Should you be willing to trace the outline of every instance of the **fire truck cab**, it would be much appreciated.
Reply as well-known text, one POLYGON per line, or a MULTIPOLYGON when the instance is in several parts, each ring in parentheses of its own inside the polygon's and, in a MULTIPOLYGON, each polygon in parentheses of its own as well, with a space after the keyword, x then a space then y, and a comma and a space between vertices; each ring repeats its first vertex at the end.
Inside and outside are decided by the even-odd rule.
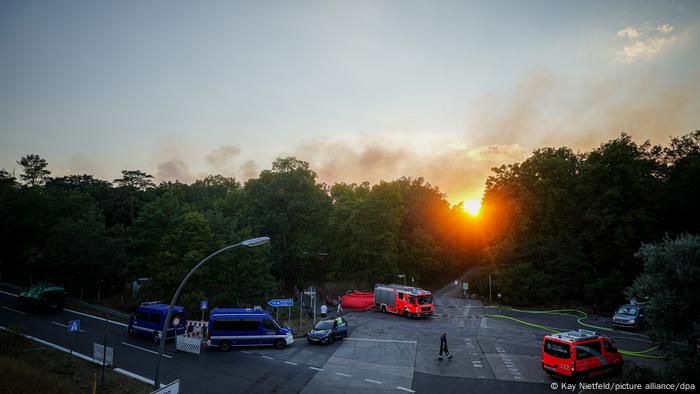
POLYGON ((387 285, 381 284, 376 284, 374 291, 374 306, 377 311, 400 314, 409 318, 431 316, 433 313, 432 292, 415 287, 392 284, 387 285))
POLYGON ((618 374, 622 371, 622 367, 624 362, 622 356, 609 338, 592 331, 580 329, 579 330, 547 335, 543 338, 542 349, 542 369, 549 374, 572 380, 579 381, 609 373, 618 374))

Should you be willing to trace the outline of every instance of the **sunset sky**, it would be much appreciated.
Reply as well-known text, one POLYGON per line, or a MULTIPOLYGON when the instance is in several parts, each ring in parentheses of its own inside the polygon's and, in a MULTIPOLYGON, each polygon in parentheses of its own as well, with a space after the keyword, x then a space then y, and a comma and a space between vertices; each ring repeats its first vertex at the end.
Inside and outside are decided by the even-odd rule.
POLYGON ((670 137, 700 128, 700 1, 529 2, 517 1, 209 1, 8 1, 0 2, 0 168, 19 170, 16 160, 31 152, 46 158, 53 175, 88 172, 108 181, 118 177, 121 169, 141 169, 161 180, 190 181, 215 172, 245 180, 256 175, 277 157, 293 155, 310 162, 322 182, 391 180, 403 176, 422 176, 445 192, 452 203, 480 197, 491 167, 525 159, 534 147, 566 145, 583 152, 625 130, 638 140, 666 144, 670 137))

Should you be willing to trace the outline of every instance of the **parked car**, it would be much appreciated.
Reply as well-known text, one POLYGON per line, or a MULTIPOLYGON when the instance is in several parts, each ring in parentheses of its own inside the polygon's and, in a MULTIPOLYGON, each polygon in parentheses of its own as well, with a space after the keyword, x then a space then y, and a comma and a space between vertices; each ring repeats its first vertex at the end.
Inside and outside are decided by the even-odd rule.
POLYGON ((570 380, 578 381, 585 380, 591 377, 607 374, 620 374, 624 363, 622 356, 609 338, 592 331, 579 329, 579 330, 548 335, 544 336, 542 346, 542 368, 548 374, 561 377, 570 380))
POLYGON ((321 320, 307 335, 307 339, 309 343, 321 343, 330 344, 335 340, 344 338, 348 336, 348 325, 346 320, 342 317, 338 317, 331 320, 321 320))
POLYGON ((269 312, 263 310, 259 307, 253 308, 216 308, 212 310, 208 324, 207 343, 208 347, 216 347, 225 352, 236 346, 271 346, 280 349, 293 343, 292 329, 280 325, 269 312))
MULTIPOLYGON (((130 317, 128 322, 127 331, 129 335, 137 335, 144 336, 151 339, 154 343, 158 344, 162 337, 162 333, 169 306, 169 305, 157 301, 142 303, 130 317)), ((186 331, 187 323, 184 306, 174 306, 173 309, 166 339, 170 339, 186 331)))
POLYGON ((19 294, 17 301, 20 308, 29 309, 52 309, 61 310, 64 306, 67 293, 63 287, 51 284, 38 284, 24 291, 19 294))
POLYGON ((634 304, 626 304, 620 307, 615 313, 612 320, 613 327, 627 328, 641 330, 645 327, 644 304, 636 303, 634 304))

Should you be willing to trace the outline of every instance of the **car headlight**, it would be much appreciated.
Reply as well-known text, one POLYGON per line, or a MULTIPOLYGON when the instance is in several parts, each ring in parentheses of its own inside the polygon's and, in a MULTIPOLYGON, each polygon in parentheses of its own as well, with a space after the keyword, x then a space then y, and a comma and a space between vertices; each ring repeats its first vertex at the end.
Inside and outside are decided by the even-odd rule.
POLYGON ((629 323, 634 324, 635 323, 635 319, 631 319, 630 321, 629 319, 629 323))

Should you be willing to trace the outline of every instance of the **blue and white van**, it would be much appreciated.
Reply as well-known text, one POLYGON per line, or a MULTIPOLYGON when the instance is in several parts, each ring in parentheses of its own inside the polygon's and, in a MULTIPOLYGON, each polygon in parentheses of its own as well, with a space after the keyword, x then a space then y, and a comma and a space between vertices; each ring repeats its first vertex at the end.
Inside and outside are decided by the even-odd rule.
POLYGON ((208 325, 208 338, 207 345, 211 347, 217 347, 222 351, 229 351, 232 346, 274 346, 277 350, 293 343, 292 328, 282 326, 266 311, 258 307, 254 308, 216 308, 211 311, 210 319, 208 325))
MULTIPOLYGON (((154 343, 158 344, 161 340, 164 323, 167 316, 169 305, 157 302, 147 302, 140 305, 135 312, 129 318, 127 329, 129 335, 138 335, 150 338, 154 343)), ((178 334, 183 334, 186 330, 187 324, 185 310, 182 306, 174 306, 166 339, 173 338, 178 334)))

